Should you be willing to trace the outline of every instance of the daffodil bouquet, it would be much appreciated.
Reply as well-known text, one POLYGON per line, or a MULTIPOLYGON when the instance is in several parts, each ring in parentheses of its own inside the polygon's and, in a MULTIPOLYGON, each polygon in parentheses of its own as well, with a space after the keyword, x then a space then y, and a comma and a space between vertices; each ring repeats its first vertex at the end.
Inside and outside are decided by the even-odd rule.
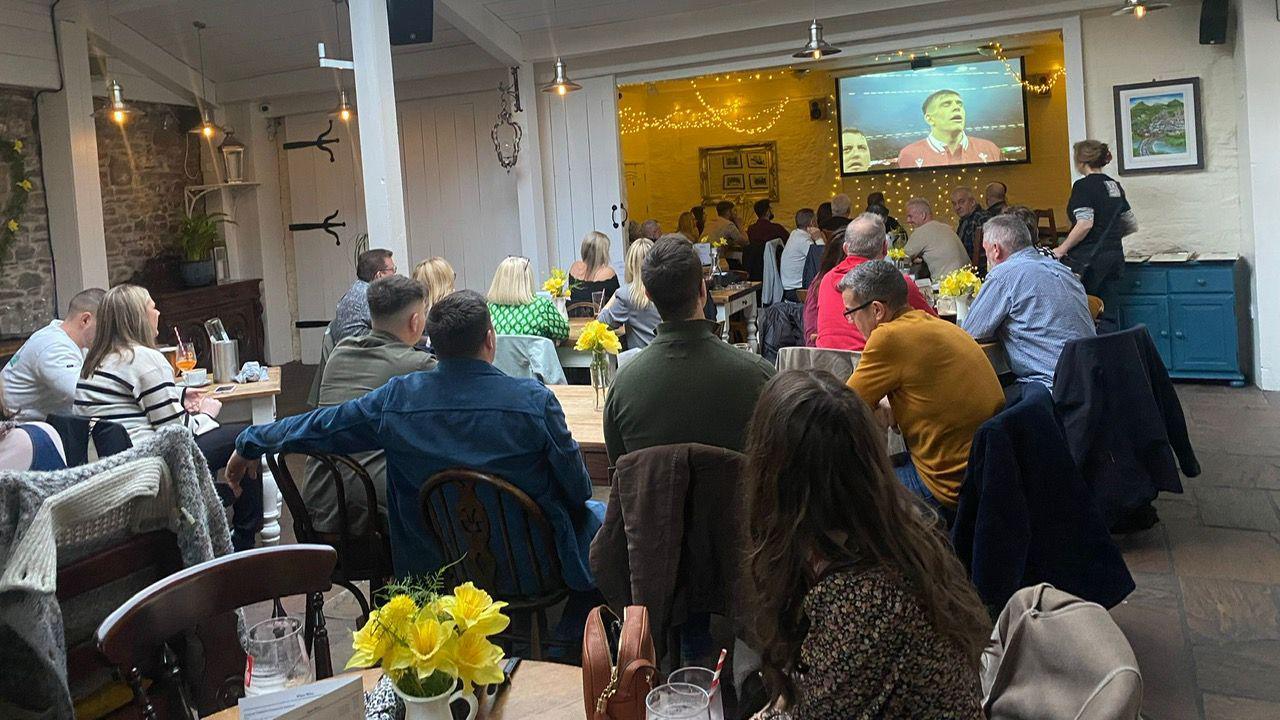
POLYGON ((543 283, 543 289, 553 297, 560 298, 565 298, 569 297, 575 285, 565 271, 559 268, 553 268, 549 278, 543 283))
POLYGON ((939 283, 939 295, 949 297, 969 297, 976 296, 981 288, 982 282, 976 273, 976 269, 972 265, 957 269, 945 276, 939 283))
POLYGON ((575 345, 575 350, 580 352, 607 353, 617 355, 621 350, 621 344, 617 335, 605 323, 593 320, 585 325, 580 336, 575 345))
POLYGON ((703 238, 703 242, 708 242, 713 249, 722 249, 728 245, 728 238, 724 236, 721 236, 714 239, 703 238))
POLYGON ((366 624, 353 634, 354 653, 345 667, 369 667, 380 663, 384 672, 403 693, 414 697, 431 698, 454 689, 458 680, 462 680, 464 692, 469 692, 473 686, 500 683, 503 679, 502 667, 503 651, 487 638, 506 629, 510 619, 501 612, 508 603, 495 601, 488 593, 468 582, 456 587, 451 595, 439 594, 440 578, 436 576, 424 580, 407 580, 388 586, 389 599, 379 608, 372 611, 366 624))
POLYGON ((887 252, 887 257, 889 260, 901 263, 907 259, 907 254, 903 248, 897 247, 891 247, 887 252))

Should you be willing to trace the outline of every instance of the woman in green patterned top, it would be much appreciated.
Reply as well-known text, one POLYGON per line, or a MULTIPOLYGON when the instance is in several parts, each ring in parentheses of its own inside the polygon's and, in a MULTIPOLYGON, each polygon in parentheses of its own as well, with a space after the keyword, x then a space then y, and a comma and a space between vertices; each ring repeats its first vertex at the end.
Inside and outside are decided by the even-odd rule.
POLYGON ((499 335, 529 335, 546 337, 554 341, 566 339, 569 333, 568 321, 547 298, 533 295, 534 278, 529 259, 510 255, 498 267, 487 296, 495 333, 499 335))

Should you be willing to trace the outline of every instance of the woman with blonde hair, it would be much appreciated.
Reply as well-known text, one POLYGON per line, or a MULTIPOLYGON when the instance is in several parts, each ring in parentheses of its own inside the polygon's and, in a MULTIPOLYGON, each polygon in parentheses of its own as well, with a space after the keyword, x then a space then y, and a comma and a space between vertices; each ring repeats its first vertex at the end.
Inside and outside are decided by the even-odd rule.
POLYGON ((446 259, 437 256, 422 261, 415 266, 412 274, 413 278, 424 285, 426 289, 426 308, 429 312, 430 307, 440 300, 454 291, 456 273, 446 259))
POLYGON ((625 325, 627 330, 623 338, 628 349, 644 348, 653 341, 661 317, 648 295, 644 285, 641 273, 644 261, 653 245, 653 241, 645 238, 633 242, 627 251, 625 266, 626 285, 621 287, 600 313, 598 319, 614 328, 625 325))
POLYGON ((534 277, 529 258, 510 255, 499 265, 489 289, 487 299, 495 333, 501 335, 530 335, 546 337, 554 341, 566 339, 569 333, 568 321, 548 298, 534 295, 534 277))
POLYGON ((677 232, 691 243, 696 243, 700 238, 700 234, 697 228, 696 218, 692 212, 684 212, 679 215, 677 226, 677 232))
POLYGON ((573 304, 584 302, 593 302, 593 294, 601 291, 605 293, 602 305, 608 302, 619 287, 618 279, 610 263, 610 239, 596 230, 586 234, 582 240, 580 253, 581 258, 571 265, 568 272, 572 286, 569 302, 573 304))
MULTIPOLYGON (((97 327, 94 340, 87 353, 76 391, 75 414, 122 424, 135 445, 153 435, 158 427, 177 424, 190 430, 214 474, 225 467, 235 445, 235 438, 248 424, 240 423, 220 426, 215 420, 222 403, 192 388, 180 389, 175 383, 174 368, 156 346, 160 314, 147 289, 124 283, 105 292, 96 317, 97 327)), ((216 485, 225 505, 234 502, 232 541, 237 551, 251 548, 262 521, 261 481, 243 486, 238 500, 226 484, 216 485)))

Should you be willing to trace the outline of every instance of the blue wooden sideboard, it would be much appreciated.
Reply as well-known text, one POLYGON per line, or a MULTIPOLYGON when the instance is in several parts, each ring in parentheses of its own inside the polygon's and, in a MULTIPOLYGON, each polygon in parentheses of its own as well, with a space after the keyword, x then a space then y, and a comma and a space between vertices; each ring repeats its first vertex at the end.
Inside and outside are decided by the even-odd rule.
POLYGON ((1124 278, 1111 288, 1108 296, 1117 306, 1114 314, 1122 329, 1142 324, 1147 326, 1171 377, 1183 379, 1212 379, 1229 381, 1234 385, 1243 384, 1244 378, 1240 368, 1239 354, 1236 283, 1236 260, 1179 263, 1127 263, 1124 278))

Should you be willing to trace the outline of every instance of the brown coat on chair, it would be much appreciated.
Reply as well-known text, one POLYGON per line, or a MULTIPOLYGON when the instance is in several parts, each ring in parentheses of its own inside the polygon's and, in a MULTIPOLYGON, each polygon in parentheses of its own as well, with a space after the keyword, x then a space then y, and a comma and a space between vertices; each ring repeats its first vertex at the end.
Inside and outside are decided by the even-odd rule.
POLYGON ((745 581, 746 524, 745 503, 739 480, 745 457, 737 452, 700 444, 657 446, 629 453, 619 459, 613 480, 604 524, 591 545, 590 565, 600 590, 619 613, 627 605, 647 606, 659 660, 665 655, 669 629, 682 624, 691 613, 713 613, 736 618, 740 583, 745 581))

